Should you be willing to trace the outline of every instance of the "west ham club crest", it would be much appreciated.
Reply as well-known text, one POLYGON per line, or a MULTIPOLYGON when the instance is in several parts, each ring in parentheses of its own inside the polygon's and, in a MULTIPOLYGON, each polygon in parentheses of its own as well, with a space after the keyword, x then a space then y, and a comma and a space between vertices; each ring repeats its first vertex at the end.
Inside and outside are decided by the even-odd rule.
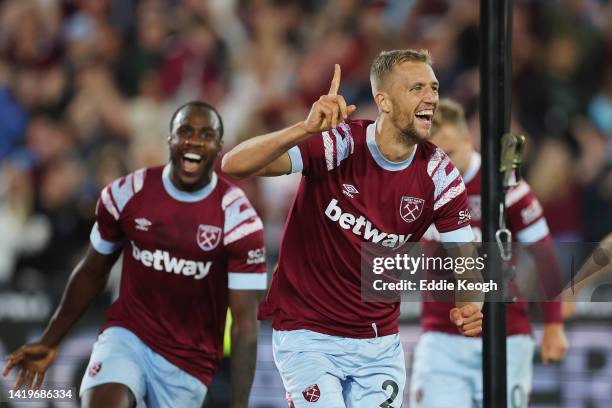
POLYGON ((317 384, 315 384, 306 388, 306 389, 302 391, 302 395, 304 396, 305 400, 309 402, 313 402, 313 403, 319 400, 320 396, 321 395, 320 390, 317 384))
POLYGON ((211 251, 217 247, 221 239, 222 231, 219 227, 201 224, 198 228, 197 237, 197 242, 200 248, 205 251, 211 251))
POLYGON ((101 362, 97 362, 95 363, 89 367, 88 371, 88 375, 91 377, 93 377, 97 375, 100 371, 102 366, 102 363, 101 362))
POLYGON ((418 198, 410 197, 406 196, 402 196, 400 203, 400 215, 403 220, 408 223, 414 222, 421 214, 424 206, 425 200, 418 198))

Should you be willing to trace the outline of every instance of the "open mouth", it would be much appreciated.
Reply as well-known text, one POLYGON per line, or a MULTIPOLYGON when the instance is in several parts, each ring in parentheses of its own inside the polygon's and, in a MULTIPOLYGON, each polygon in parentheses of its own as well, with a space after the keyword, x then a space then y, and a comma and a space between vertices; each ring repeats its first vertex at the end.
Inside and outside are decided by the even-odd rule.
POLYGON ((189 152, 182 155, 181 160, 181 170, 186 173, 193 174, 197 172, 201 167, 203 163, 203 156, 192 152, 189 152))
POLYGON ((416 112, 415 115, 416 119, 421 123, 427 126, 431 126, 433 118, 433 113, 435 112, 431 109, 427 109, 416 112))

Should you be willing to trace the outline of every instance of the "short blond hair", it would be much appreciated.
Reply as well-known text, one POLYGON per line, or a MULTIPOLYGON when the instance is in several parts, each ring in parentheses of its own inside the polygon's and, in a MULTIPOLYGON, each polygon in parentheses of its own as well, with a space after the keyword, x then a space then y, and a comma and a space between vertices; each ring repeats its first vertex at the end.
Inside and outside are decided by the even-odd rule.
POLYGON ((431 134, 435 134, 439 129, 446 125, 456 126, 463 131, 467 131, 468 128, 464 110, 459 103, 451 99, 443 98, 439 102, 434 115, 432 123, 431 134))
POLYGON ((370 73, 370 79, 373 92, 375 93, 382 88, 385 80, 389 73, 391 73, 394 67, 395 66, 404 62, 421 62, 432 66, 432 57, 428 50, 423 49, 419 50, 409 49, 398 50, 382 51, 374 60, 371 66, 370 73))

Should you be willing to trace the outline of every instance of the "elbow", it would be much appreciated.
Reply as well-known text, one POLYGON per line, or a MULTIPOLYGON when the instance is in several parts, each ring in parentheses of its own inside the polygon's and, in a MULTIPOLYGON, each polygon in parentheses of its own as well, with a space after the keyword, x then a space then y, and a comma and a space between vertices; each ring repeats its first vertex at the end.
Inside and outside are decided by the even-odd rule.
POLYGON ((231 178, 236 180, 244 178, 248 176, 242 172, 238 165, 237 167, 236 161, 231 152, 227 152, 223 157, 221 161, 221 170, 223 173, 231 178))

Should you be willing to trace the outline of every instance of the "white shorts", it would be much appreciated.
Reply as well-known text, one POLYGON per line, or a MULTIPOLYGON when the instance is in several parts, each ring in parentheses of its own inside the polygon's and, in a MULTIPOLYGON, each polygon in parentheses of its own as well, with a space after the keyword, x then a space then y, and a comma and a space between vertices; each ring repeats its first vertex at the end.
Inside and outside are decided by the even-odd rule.
POLYGON ((369 407, 397 408, 401 407, 406 377, 404 355, 398 334, 368 339, 358 339, 339 337, 322 334, 307 330, 279 331, 274 330, 273 335, 273 349, 274 359, 285 386, 290 407, 358 408, 369 407))
POLYGON ((79 394, 82 396, 85 391, 102 384, 109 383, 119 383, 128 387, 133 394, 138 406, 157 407, 201 407, 208 388, 199 380, 182 370, 148 347, 134 334, 129 330, 119 327, 110 327, 100 334, 97 340, 94 344, 90 360, 82 381, 79 394))
MULTIPOLYGON (((482 339, 436 332, 429 332, 422 335, 415 349, 410 391, 410 408, 441 408, 445 407, 462 408, 482 407, 483 392, 482 371, 482 339)), ((514 335, 507 338, 507 366, 508 408, 523 408, 528 406, 528 398, 531 390, 533 357, 535 348, 535 343, 532 337, 527 335, 514 335)))

